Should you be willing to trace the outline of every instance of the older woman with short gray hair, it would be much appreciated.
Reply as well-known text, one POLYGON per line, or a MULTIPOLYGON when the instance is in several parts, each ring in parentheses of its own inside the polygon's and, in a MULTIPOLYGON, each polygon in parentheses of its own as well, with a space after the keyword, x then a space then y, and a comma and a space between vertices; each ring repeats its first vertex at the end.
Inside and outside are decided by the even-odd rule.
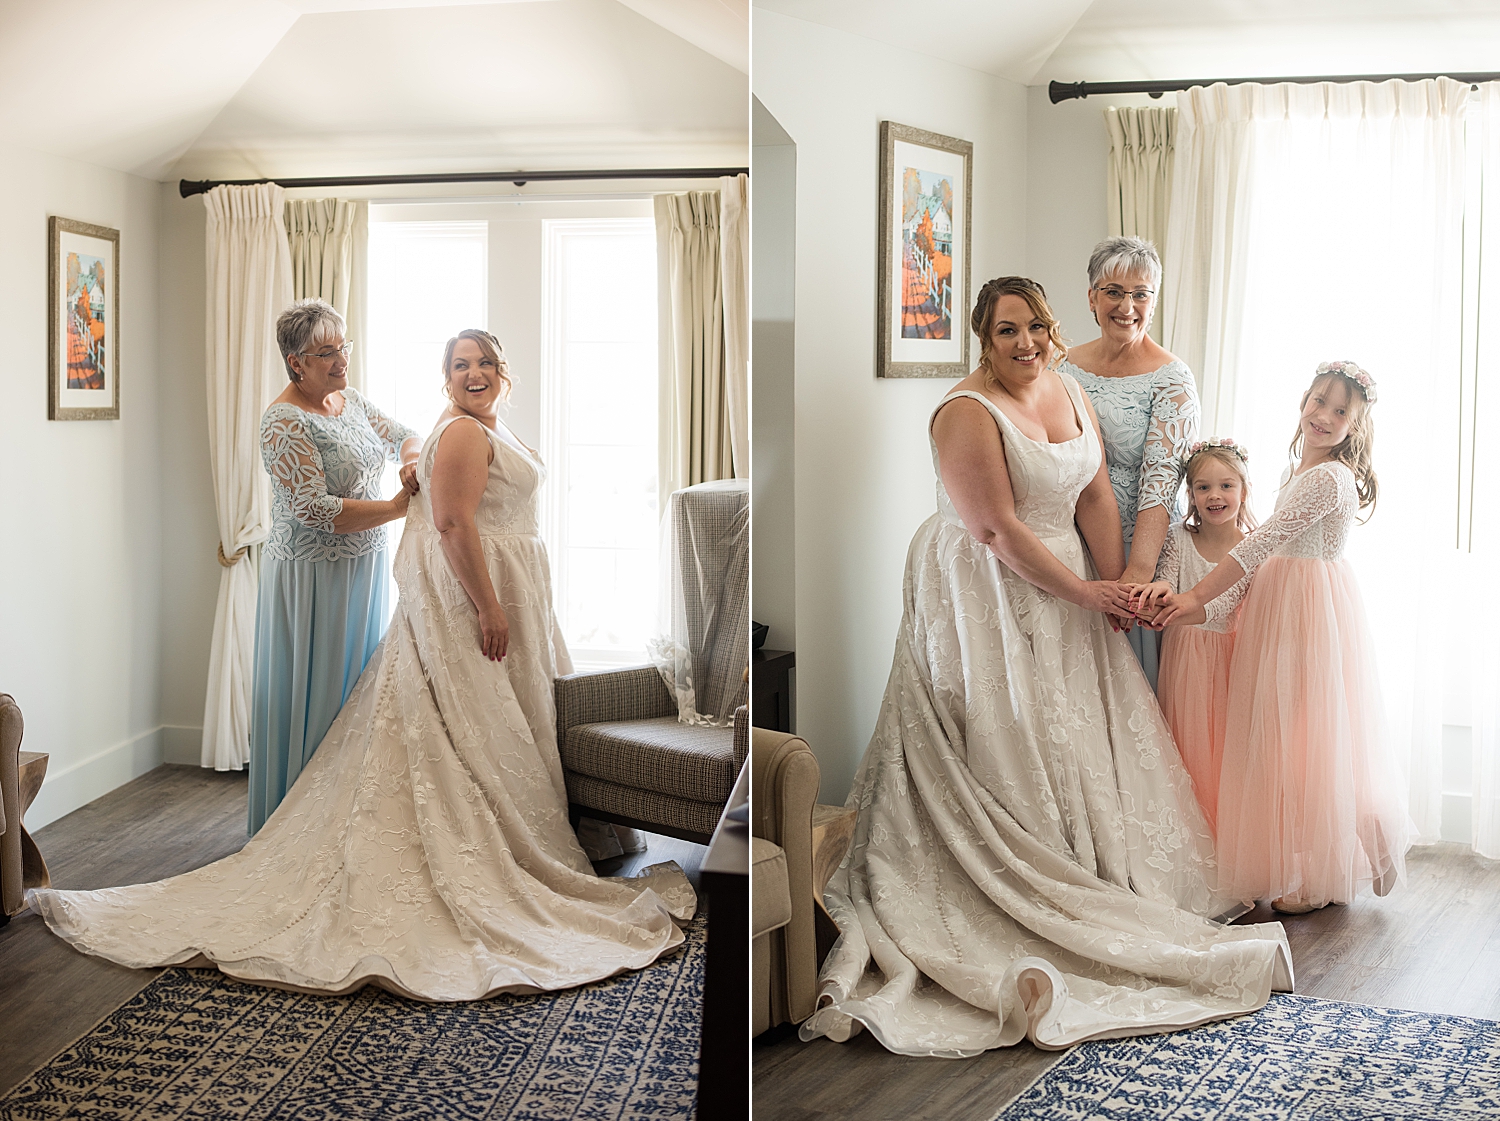
POLYGON ((276 808, 324 736, 384 634, 390 612, 385 523, 403 517, 415 486, 415 464, 422 442, 415 432, 388 417, 347 383, 349 344, 344 319, 325 301, 310 299, 297 302, 277 319, 275 331, 290 383, 266 410, 259 430, 263 463, 273 482, 272 528, 262 552, 251 705, 249 831, 253 835, 276 808), (378 497, 384 466, 390 460, 402 463, 402 489, 391 499, 378 497))
MULTIPOLYGON (((1078 381, 1095 407, 1101 429, 1108 469, 1120 513, 1128 557, 1121 583, 1144 584, 1153 580, 1157 561, 1171 523, 1181 517, 1177 504, 1183 454, 1197 437, 1200 411, 1193 375, 1186 365, 1150 338, 1148 331, 1154 313, 1163 270, 1155 246, 1139 237, 1109 237, 1094 248, 1088 264, 1088 303, 1101 332, 1098 338, 1070 349, 1060 367, 1078 381)), ((1129 638, 1152 685, 1157 681, 1158 634, 1146 628, 1134 627, 1129 638)))

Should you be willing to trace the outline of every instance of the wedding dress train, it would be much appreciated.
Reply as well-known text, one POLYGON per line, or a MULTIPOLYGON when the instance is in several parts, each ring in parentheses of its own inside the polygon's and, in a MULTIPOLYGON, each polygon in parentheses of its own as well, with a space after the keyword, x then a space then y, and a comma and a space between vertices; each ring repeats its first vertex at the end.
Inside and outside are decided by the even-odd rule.
POLYGON ((495 453, 477 520, 487 568, 510 621, 509 651, 501 662, 489 662, 480 653, 477 614, 443 553, 428 504, 433 456, 451 420, 434 430, 419 461, 420 493, 412 498, 394 568, 401 596, 386 638, 303 773, 264 827, 238 854, 184 875, 156 883, 91 891, 35 890, 28 898, 53 930, 81 950, 136 968, 210 961, 230 977, 337 994, 371 983, 420 999, 451 1001, 570 987, 645 966, 684 940, 677 924, 695 910, 695 894, 676 864, 657 865, 636 880, 597 878, 569 825, 555 734, 553 679, 570 666, 553 613, 549 573, 535 515, 542 465, 508 433, 489 433, 495 453))
MULTIPOLYGON (((1099 614, 1057 599, 1010 570, 969 534, 938 480, 938 512, 919 528, 909 549, 904 586, 904 611, 888 688, 848 803, 859 809, 854 840, 824 899, 842 935, 821 971, 820 1007, 800 1033, 842 1040, 867 1026, 887 1049, 904 1054, 961 1057, 1030 1037, 1041 1048, 1186 1027, 1260 1008, 1274 989, 1292 986, 1290 952, 1281 925, 1227 926, 1211 920, 1236 906, 1217 894, 1213 843, 1154 697, 1127 641, 1099 614)), ((1018 515, 1075 575, 1093 578, 1074 519, 1077 498, 1098 469, 1100 450, 1075 380, 1063 376, 1083 433, 1056 445, 1031 440, 979 393, 1001 432, 1018 515)))

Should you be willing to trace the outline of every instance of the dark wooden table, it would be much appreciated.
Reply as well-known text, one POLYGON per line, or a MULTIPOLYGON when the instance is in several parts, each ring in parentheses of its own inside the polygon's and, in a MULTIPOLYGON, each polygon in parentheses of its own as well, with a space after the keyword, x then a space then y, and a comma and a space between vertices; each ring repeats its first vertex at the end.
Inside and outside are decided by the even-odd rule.
POLYGON ((760 649, 753 652, 751 662, 751 725, 782 732, 791 732, 790 673, 795 665, 795 652, 760 649))
POLYGON ((697 1109, 698 1121, 736 1121, 749 1118, 749 827, 748 822, 749 762, 745 762, 701 864, 701 885, 709 903, 697 1109))

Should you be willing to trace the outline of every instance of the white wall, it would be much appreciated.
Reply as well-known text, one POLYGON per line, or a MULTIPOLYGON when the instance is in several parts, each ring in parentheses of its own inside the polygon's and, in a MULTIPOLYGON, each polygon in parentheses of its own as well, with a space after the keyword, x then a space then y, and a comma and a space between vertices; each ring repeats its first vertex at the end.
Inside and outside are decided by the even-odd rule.
POLYGON ((1086 343, 1099 335, 1087 306, 1087 260, 1095 244, 1108 234, 1106 205, 1108 142, 1103 113, 1107 106, 1171 106, 1176 100, 1171 93, 1156 101, 1144 94, 1086 98, 1052 105, 1044 86, 1027 89, 1027 143, 1026 256, 1028 275, 1042 284, 1071 344, 1086 343))
POLYGON ((162 506, 159 467, 157 314, 157 183, 55 156, 7 148, 0 156, 0 335, 5 341, 5 362, 0 368, 0 473, 5 493, 0 541, 0 690, 14 695, 25 719, 24 749, 50 754, 48 779, 27 818, 37 828, 161 762, 160 699, 162 506), (120 230, 120 421, 47 421, 47 218, 53 214, 120 230))
MULTIPOLYGON (((754 620, 769 626, 765 649, 796 650, 794 341, 796 242, 796 146, 759 100, 752 101, 752 137, 752 404, 754 423, 752 427, 752 597, 754 620)), ((791 728, 797 727, 793 707, 791 728)))
POLYGON ((1025 271, 1027 91, 1003 79, 757 8, 753 23, 756 95, 797 145, 795 351, 797 720, 823 768, 822 801, 842 801, 875 722, 900 620, 903 561, 912 532, 934 509, 934 480, 924 423, 951 381, 879 380, 874 375, 875 255, 879 121, 887 119, 974 142, 973 276, 976 286, 989 276, 1025 271))

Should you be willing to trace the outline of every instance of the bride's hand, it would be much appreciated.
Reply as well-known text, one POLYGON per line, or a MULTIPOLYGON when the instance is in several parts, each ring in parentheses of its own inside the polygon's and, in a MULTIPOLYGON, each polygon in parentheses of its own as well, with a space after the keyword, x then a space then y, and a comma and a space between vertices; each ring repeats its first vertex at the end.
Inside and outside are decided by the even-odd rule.
POLYGON ((1129 593, 1116 581, 1099 580, 1082 582, 1082 594, 1077 602, 1085 609, 1120 616, 1129 615, 1129 593))
POLYGON ((481 633, 481 651, 488 660, 497 661, 503 659, 508 647, 508 620, 504 611, 497 606, 479 611, 479 618, 481 633))

